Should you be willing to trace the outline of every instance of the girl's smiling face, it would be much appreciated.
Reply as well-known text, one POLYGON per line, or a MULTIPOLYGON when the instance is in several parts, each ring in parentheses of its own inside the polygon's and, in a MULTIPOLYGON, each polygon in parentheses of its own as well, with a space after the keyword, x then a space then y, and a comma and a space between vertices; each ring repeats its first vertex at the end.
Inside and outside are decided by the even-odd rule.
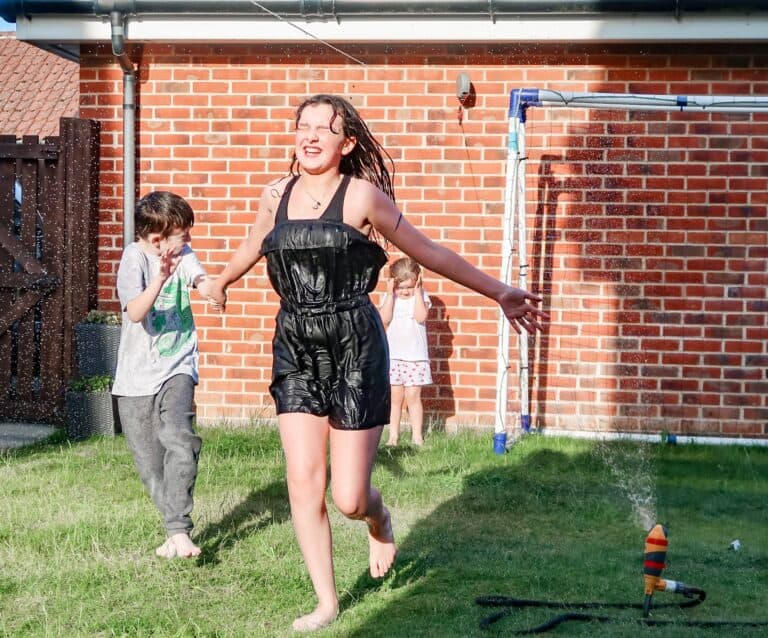
POLYGON ((295 140, 295 154, 302 168, 312 173, 320 172, 339 165, 343 156, 349 153, 354 148, 356 141, 352 138, 345 137, 343 131, 343 123, 340 116, 335 116, 333 108, 328 104, 321 104, 307 105, 303 110, 296 125, 295 140))

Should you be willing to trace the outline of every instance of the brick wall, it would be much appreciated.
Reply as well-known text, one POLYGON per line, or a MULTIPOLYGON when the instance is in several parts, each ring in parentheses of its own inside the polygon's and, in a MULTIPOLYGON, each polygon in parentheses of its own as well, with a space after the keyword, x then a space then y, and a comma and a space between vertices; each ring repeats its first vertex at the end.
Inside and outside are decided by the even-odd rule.
MULTIPOLYGON (((535 425, 580 429, 613 429, 760 436, 768 433, 768 312, 767 116, 531 108, 527 113, 529 286, 543 293, 552 319, 543 336, 531 342, 531 411, 535 425)), ((768 48, 667 46, 641 47, 545 48, 430 46, 350 47, 348 51, 367 64, 359 65, 319 47, 147 45, 133 57, 140 62, 137 181, 141 195, 152 189, 170 189, 189 199, 197 213, 192 243, 212 274, 218 272, 247 232, 265 183, 287 172, 292 146, 292 118, 295 106, 306 95, 328 91, 349 97, 395 160, 397 201, 412 223, 495 276, 500 270, 509 90, 516 88, 671 94, 768 94, 768 48), (461 71, 469 73, 477 93, 476 105, 459 116, 454 80, 461 71)), ((261 264, 231 290, 228 312, 223 318, 194 305, 201 342, 201 382, 197 395, 200 417, 208 421, 272 415, 269 393, 270 343, 277 303, 261 264)), ((483 426, 493 422, 496 391, 497 311, 491 302, 429 273, 424 283, 435 304, 428 323, 435 385, 424 392, 428 418, 435 426, 483 426)), ((102 121, 100 299, 104 306, 115 306, 114 277, 121 249, 121 73, 106 48, 83 49, 81 115, 102 121)), ((512 338, 509 392, 510 427, 518 407, 516 346, 512 338)))

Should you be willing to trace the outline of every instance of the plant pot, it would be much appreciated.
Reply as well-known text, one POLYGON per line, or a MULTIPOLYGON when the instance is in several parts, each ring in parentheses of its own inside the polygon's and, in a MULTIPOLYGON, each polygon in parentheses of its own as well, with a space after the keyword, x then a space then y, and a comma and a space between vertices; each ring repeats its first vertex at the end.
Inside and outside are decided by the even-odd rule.
POLYGON ((114 398, 109 392, 83 392, 68 390, 65 398, 67 422, 67 434, 70 439, 81 440, 93 435, 99 435, 114 436, 120 429, 116 417, 117 412, 114 408, 114 398))
POLYGON ((75 327, 77 353, 78 371, 81 376, 86 377, 107 374, 114 376, 117 364, 121 327, 117 325, 111 325, 80 322, 75 327))

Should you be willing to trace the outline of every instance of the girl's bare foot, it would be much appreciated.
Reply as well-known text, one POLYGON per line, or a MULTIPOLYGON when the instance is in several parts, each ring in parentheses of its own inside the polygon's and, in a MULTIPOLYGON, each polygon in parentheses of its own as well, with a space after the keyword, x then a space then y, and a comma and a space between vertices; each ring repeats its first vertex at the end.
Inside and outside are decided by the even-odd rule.
POLYGON ((292 625, 293 630, 299 632, 312 632, 323 628, 329 625, 335 620, 338 615, 338 606, 336 605, 326 609, 318 606, 313 612, 295 619, 292 625))
POLYGON ((392 441, 391 439, 386 442, 386 446, 390 447, 394 447, 397 446, 398 442, 397 439, 393 440, 392 441))
POLYGON ((367 522, 369 531, 369 561, 370 573, 372 577, 377 578, 385 576, 394 562, 397 553, 391 523, 391 517, 389 512, 384 506, 382 519, 380 523, 367 518, 367 522))
POLYGON ((186 533, 178 533, 167 539, 165 543, 156 549, 156 555, 169 559, 176 557, 186 558, 190 558, 201 554, 201 549, 194 544, 186 533))

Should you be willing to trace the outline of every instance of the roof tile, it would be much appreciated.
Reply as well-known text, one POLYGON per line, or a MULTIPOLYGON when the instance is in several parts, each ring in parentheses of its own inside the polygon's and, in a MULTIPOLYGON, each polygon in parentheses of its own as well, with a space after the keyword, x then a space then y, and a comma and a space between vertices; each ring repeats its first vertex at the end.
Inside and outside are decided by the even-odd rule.
POLYGON ((59 117, 76 117, 79 110, 79 64, 42 50, 31 44, 17 40, 14 32, 0 32, 0 130, 0 134, 15 134, 18 138, 24 135, 51 136, 59 134, 59 117))

